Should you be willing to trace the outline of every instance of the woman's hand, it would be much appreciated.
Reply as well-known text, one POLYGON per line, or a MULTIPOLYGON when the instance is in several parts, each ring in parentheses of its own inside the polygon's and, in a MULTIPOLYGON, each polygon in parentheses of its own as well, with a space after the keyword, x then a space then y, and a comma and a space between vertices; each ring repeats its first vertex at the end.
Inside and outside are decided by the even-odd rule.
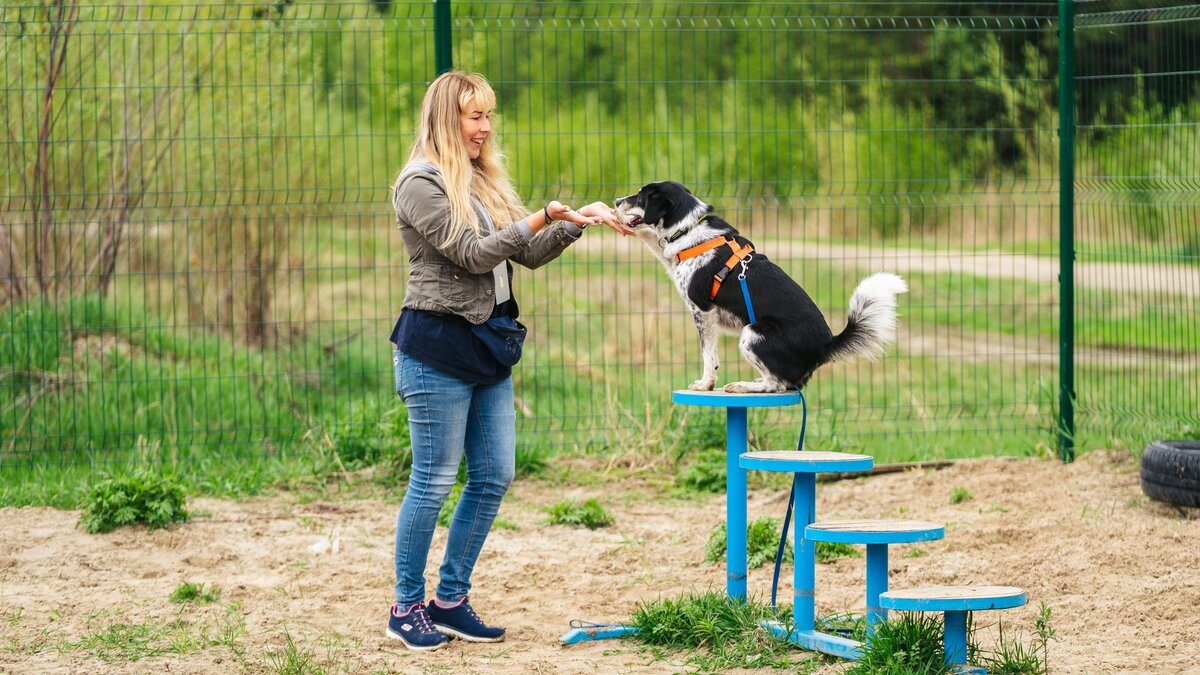
POLYGON ((601 222, 623 235, 628 235, 633 234, 633 231, 622 224, 618 218, 615 211, 605 203, 601 201, 597 201, 584 207, 578 211, 579 214, 596 218, 593 222, 601 222))
MULTIPOLYGON (((588 215, 575 211, 569 206, 563 204, 556 200, 550 202, 545 208, 546 213, 549 217, 551 221, 558 220, 562 220, 584 226, 601 222, 601 220, 593 215, 588 215)), ((549 225, 548 221, 545 225, 549 225)))

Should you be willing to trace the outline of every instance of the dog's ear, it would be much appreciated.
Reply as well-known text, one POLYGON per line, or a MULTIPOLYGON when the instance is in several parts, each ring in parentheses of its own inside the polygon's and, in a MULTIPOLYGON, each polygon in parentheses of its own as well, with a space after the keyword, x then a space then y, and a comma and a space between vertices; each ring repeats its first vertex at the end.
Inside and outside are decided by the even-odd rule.
POLYGON ((644 214, 641 221, 649 225, 655 225, 674 210, 674 204, 667 192, 661 189, 656 185, 652 184, 643 188, 641 198, 644 214))

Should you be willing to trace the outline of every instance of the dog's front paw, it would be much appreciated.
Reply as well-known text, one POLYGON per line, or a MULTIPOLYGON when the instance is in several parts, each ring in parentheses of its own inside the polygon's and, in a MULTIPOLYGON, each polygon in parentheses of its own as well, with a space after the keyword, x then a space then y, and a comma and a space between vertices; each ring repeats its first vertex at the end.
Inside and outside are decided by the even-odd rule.
POLYGON ((724 385, 723 390, 727 393, 750 393, 752 390, 748 387, 753 383, 742 382, 734 382, 724 385))
POLYGON ((715 379, 701 379, 693 382, 689 385, 688 389, 694 391, 712 391, 715 385, 715 379))

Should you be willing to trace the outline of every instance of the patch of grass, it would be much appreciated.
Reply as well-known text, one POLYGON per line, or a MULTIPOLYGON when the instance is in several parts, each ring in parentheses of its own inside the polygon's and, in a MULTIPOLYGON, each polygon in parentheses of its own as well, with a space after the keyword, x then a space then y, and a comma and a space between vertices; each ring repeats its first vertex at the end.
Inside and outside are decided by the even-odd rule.
POLYGON ((181 619, 166 624, 149 622, 142 623, 114 622, 102 629, 85 635, 77 641, 68 641, 58 644, 59 652, 83 651, 95 658, 108 662, 130 662, 164 654, 183 654, 192 653, 213 646, 228 646, 237 650, 236 641, 245 634, 245 626, 239 614, 231 611, 216 633, 208 624, 187 622, 181 619))
POLYGON ((998 624, 998 640, 995 648, 992 652, 979 655, 980 664, 996 675, 1045 675, 1049 673, 1048 658, 1048 642, 1058 639, 1052 624, 1052 612, 1050 607, 1043 602, 1039 606, 1039 615, 1035 622, 1034 637, 1032 642, 1028 644, 1021 641, 1020 636, 1005 636, 1002 623, 998 624))
MULTIPOLYGON (((845 675, 938 675, 949 672, 944 662, 943 635, 943 625, 940 615, 904 612, 876 625, 873 637, 863 648, 861 658, 847 671, 845 675)), ((968 636, 968 656, 975 647, 968 636)))
MULTIPOLYGON (((769 562, 773 563, 777 554, 781 530, 781 520, 770 516, 762 516, 747 525, 747 569, 755 569, 769 562)), ((727 550, 727 523, 721 523, 713 530, 705 547, 704 558, 705 563, 716 563, 725 559, 727 550)), ((792 563, 794 552, 789 541, 785 546, 783 557, 783 563, 792 563)))
POLYGON ((861 552, 852 545, 843 543, 819 541, 815 543, 815 560, 819 563, 831 562, 839 558, 848 557, 862 557, 861 552))
POLYGON ((903 554, 903 558, 913 559, 922 557, 928 554, 926 551, 918 547, 913 547, 903 554))
POLYGON ((724 450, 708 449, 700 452, 693 456, 682 471, 677 474, 675 484, 682 489, 705 493, 724 493, 726 486, 726 458, 724 450))
POLYGON ((549 467, 550 452, 547 448, 535 446, 526 446, 518 444, 515 454, 515 478, 533 477, 543 474, 549 467))
POLYGON ((615 522, 613 516, 594 497, 580 504, 575 500, 565 500, 543 508, 549 515, 548 524, 557 525, 581 526, 593 529, 609 526, 615 522))
POLYGON ((285 629, 285 643, 281 649, 275 650, 268 650, 267 655, 270 666, 270 671, 278 675, 324 675, 328 670, 320 663, 310 649, 304 646, 296 644, 289 631, 285 629))
POLYGON ((217 587, 206 587, 206 583, 194 583, 185 581, 175 588, 168 598, 174 603, 185 603, 204 604, 219 602, 221 590, 217 587))
POLYGON ((956 486, 952 488, 949 500, 949 504, 959 504, 974 499, 972 491, 965 487, 961 486, 956 486))
MULTIPOLYGON (((649 646, 657 658, 665 658, 668 654, 661 649, 693 651, 685 660, 702 672, 713 672, 733 668, 768 668, 785 669, 793 673, 807 673, 822 665, 822 657, 795 650, 789 643, 775 638, 772 633, 759 628, 760 621, 775 618, 769 606, 760 603, 738 601, 719 591, 689 594, 677 599, 669 598, 639 602, 628 624, 640 629, 632 638, 649 646)), ((783 615, 786 627, 791 620, 790 614, 783 615)))
POLYGON ((190 517, 184 508, 185 499, 183 488, 171 478, 142 471, 126 477, 112 478, 101 482, 92 489, 84 512, 80 520, 88 533, 100 533, 109 532, 119 527, 141 523, 151 530, 166 527, 174 523, 187 521, 190 517))

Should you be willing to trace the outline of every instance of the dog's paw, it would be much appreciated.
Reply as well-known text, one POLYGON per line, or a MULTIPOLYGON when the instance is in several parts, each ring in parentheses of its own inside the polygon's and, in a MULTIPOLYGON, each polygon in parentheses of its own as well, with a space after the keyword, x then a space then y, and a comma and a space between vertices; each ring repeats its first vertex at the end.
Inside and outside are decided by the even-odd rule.
POLYGON ((715 384, 715 380, 700 379, 693 382, 688 386, 688 389, 694 391, 712 391, 715 384))
POLYGON ((734 382, 724 385, 723 390, 727 393, 749 393, 753 390, 749 387, 754 383, 740 382, 734 382))

